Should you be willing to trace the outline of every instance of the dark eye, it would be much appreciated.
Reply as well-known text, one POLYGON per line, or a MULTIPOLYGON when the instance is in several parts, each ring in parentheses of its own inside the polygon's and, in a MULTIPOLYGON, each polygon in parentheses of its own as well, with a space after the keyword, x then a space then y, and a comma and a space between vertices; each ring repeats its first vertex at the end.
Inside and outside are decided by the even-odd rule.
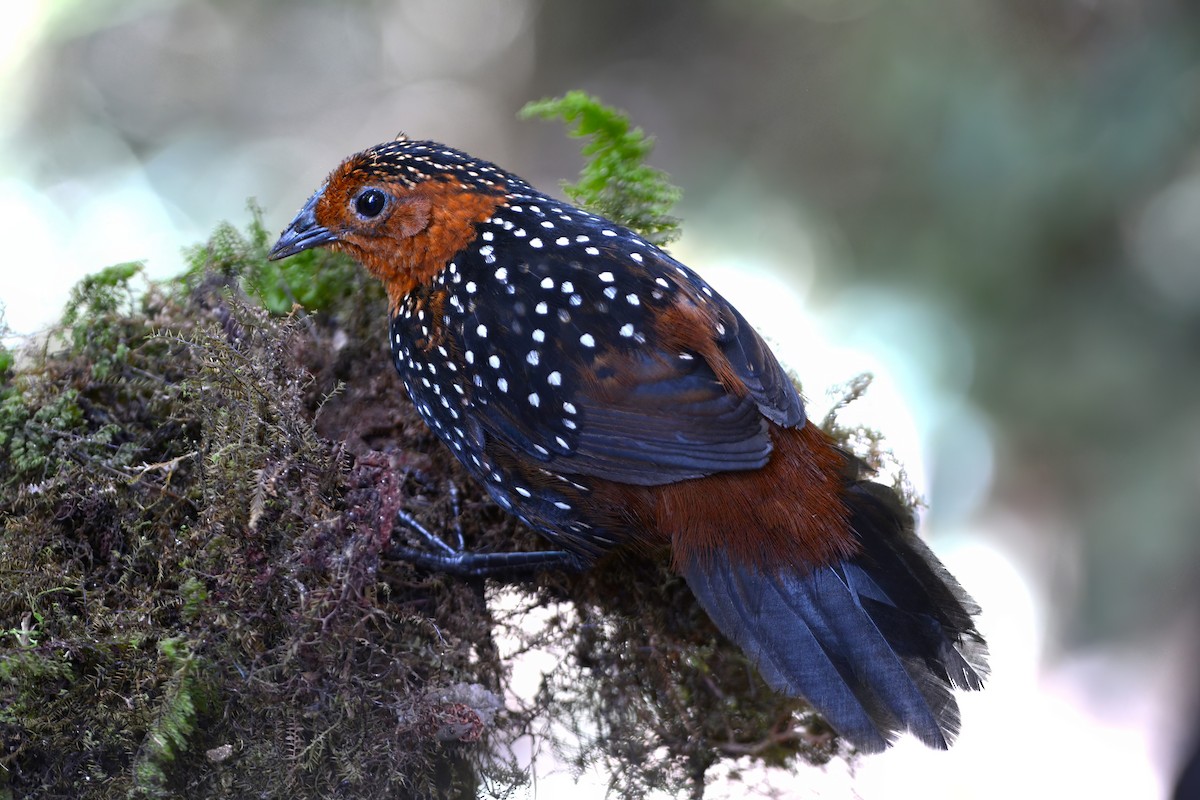
POLYGON ((378 215, 384 208, 386 201, 386 197, 384 193, 377 189, 367 189, 360 194, 355 201, 355 209, 358 214, 365 218, 372 218, 378 215))

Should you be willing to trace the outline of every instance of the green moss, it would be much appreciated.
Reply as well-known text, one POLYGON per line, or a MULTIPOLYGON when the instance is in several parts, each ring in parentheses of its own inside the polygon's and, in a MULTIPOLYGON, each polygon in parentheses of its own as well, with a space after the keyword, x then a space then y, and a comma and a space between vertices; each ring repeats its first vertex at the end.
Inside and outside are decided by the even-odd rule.
POLYGON ((72 288, 62 319, 62 325, 81 335, 76 337, 76 344, 80 345, 84 339, 90 323, 99 318, 122 312, 129 313, 133 311, 136 294, 130 282, 143 271, 141 262, 128 262, 107 267, 85 277, 72 288))
POLYGON ((77 390, 68 387, 58 394, 44 399, 42 405, 31 404, 27 395, 15 391, 7 392, 0 401, 0 454, 4 455, 0 473, 5 482, 20 481, 36 481, 55 471, 59 461, 70 449, 82 422, 83 413, 78 403, 79 397, 77 390))
POLYGON ((199 619, 204 612, 205 605, 209 598, 206 584, 193 575, 186 578, 179 586, 179 595, 181 603, 181 612, 182 618, 186 623, 199 619))
MULTIPOLYGON (((209 271, 133 291, 137 268, 111 270, 76 287, 61 331, 27 358, 3 387, 0 419, 0 691, 3 774, 17 796, 143 797, 392 795, 453 796, 473 793, 484 751, 467 758, 421 726, 440 705, 424 693, 441 684, 496 685, 499 663, 479 657, 477 643, 486 639, 486 609, 450 597, 471 596, 468 587, 423 581, 392 587, 380 577, 379 483, 379 469, 357 466, 342 443, 317 435, 314 415, 325 404, 350 400, 333 392, 344 373, 335 356, 381 340, 355 329, 353 346, 333 347, 348 325, 379 326, 386 314, 382 294, 351 272, 338 316, 272 316, 240 293, 242 261, 253 258, 256 221, 246 236, 222 230, 202 249, 209 271), (392 621, 390 602, 436 615, 449 604, 453 619, 392 621)), ((421 424, 409 408, 392 403, 402 421, 392 441, 421 424)), ((393 506, 417 486, 391 480, 393 506)), ((318 270, 338 261, 317 259, 318 270)))
POLYGON ((571 137, 588 139, 581 149, 586 161, 577 183, 563 183, 564 190, 572 200, 586 208, 634 230, 653 243, 664 245, 676 239, 681 233, 679 221, 669 214, 681 196, 681 190, 671 184, 667 174, 643 163, 653 149, 653 139, 646 136, 640 128, 631 128, 628 116, 582 91, 572 91, 559 98, 545 99, 527 104, 519 114, 524 118, 561 119, 570 126, 571 137))
POLYGON ((195 281, 214 269, 229 278, 234 278, 240 288, 266 310, 277 315, 287 315, 297 306, 309 311, 327 310, 344 303, 348 288, 358 285, 357 267, 350 259, 325 252, 307 251, 281 261, 268 261, 266 257, 273 236, 263 225, 261 208, 251 202, 248 208, 251 218, 245 234, 228 224, 221 225, 205 246, 191 249, 187 254, 188 274, 195 281))
POLYGON ((133 797, 169 797, 167 768, 176 758, 188 750, 197 727, 197 715, 207 699, 200 664, 181 638, 170 638, 158 642, 158 651, 164 662, 159 669, 169 676, 152 708, 150 723, 133 764, 133 797))

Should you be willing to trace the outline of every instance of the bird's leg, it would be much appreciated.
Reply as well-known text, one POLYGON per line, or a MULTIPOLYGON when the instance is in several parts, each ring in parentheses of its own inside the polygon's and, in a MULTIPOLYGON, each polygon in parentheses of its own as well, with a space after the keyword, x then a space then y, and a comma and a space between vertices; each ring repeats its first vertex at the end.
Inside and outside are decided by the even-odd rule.
POLYGON ((455 543, 454 547, 460 553, 465 550, 465 541, 462 530, 460 498, 458 487, 453 483, 449 483, 449 493, 454 523, 455 543))
POLYGON ((425 568, 466 577, 500 577, 551 569, 579 570, 582 566, 577 557, 567 551, 552 551, 477 553, 466 552, 462 530, 457 488, 451 486, 450 494, 454 517, 454 545, 449 544, 429 530, 403 509, 397 510, 397 518, 400 525, 421 537, 433 548, 434 552, 398 545, 391 546, 385 553, 386 557, 407 561, 425 568))

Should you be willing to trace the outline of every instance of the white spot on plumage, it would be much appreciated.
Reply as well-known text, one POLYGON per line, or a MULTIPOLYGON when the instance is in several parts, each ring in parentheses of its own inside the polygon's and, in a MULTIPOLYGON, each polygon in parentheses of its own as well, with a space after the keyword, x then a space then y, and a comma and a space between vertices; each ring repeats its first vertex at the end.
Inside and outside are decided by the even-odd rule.
POLYGON ((500 359, 498 355, 493 354, 488 357, 488 362, 491 367, 495 369, 499 369, 500 365, 500 359))
POLYGON ((496 384, 498 389, 503 393, 508 393, 508 383, 506 379, 502 377, 497 380, 496 384))
POLYGON ((583 333, 579 338, 580 343, 584 346, 590 348, 595 348, 595 341, 593 336, 588 333, 583 333))
POLYGON ((590 247, 585 248, 585 252, 590 255, 594 256, 599 254, 599 249, 593 246, 588 246, 590 247))
POLYGON ((540 407, 540 399, 539 395, 535 392, 528 394, 528 402, 534 407, 540 407))
POLYGON ((614 274, 610 271, 606 271, 599 273, 598 278, 603 282, 608 283, 612 283, 615 279, 614 274))
POLYGON ((552 371, 547 377, 547 383, 553 386, 557 386, 561 385, 562 380, 560 372, 556 371, 552 371))
POLYGON ((542 288, 547 289, 553 289, 555 284, 553 278, 547 277, 542 280, 540 284, 542 288))
POLYGON ((634 333, 634 327, 631 323, 627 323, 620 328, 619 332, 622 337, 632 337, 634 333))
POLYGON ((527 353, 526 359, 527 363, 533 366, 537 366, 540 361, 540 353, 536 350, 532 350, 527 353))

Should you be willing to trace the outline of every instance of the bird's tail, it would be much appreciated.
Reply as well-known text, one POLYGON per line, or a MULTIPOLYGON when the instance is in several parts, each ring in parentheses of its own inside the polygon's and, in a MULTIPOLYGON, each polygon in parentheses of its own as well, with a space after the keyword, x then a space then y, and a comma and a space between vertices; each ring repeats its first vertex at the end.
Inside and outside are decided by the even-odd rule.
POLYGON ((959 731, 959 713, 952 689, 980 689, 986 674, 986 646, 972 619, 980 610, 914 532, 911 516, 892 491, 876 483, 855 480, 848 483, 842 496, 860 548, 854 555, 820 567, 766 567, 714 554, 679 564, 693 592, 720 630, 747 652, 768 684, 780 692, 806 698, 844 738, 866 753, 882 750, 906 729, 931 747, 946 749, 959 731))

